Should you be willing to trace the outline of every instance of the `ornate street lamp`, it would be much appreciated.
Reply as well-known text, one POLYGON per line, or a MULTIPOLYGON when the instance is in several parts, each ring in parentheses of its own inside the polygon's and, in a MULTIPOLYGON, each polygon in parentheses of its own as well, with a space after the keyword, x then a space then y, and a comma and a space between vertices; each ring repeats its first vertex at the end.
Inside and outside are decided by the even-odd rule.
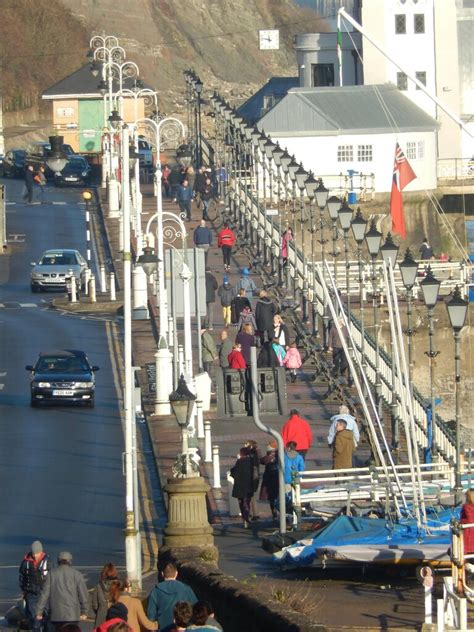
POLYGON ((359 307, 360 337, 361 341, 360 348, 362 373, 365 374, 367 366, 365 352, 365 318, 364 295, 364 280, 362 254, 362 245, 364 241, 368 222, 362 215, 360 208, 358 208, 355 216, 351 223, 351 227, 354 239, 357 245, 358 271, 359 295, 359 307))
POLYGON ((336 196, 330 196, 327 201, 327 205, 329 216, 331 220, 332 226, 332 246, 333 268, 334 282, 337 288, 338 285, 337 274, 337 255, 338 255, 336 246, 337 242, 337 222, 338 218, 339 210, 341 206, 341 200, 336 196))
POLYGON ((66 154, 63 149, 64 140, 64 136, 50 136, 49 140, 51 148, 48 153, 46 161, 47 166, 55 173, 60 173, 68 162, 68 158, 66 154))
POLYGON ((460 290, 457 285, 455 289, 446 305, 451 326, 453 330, 455 342, 455 421, 456 443, 456 462, 455 485, 454 489, 456 503, 461 503, 463 499, 463 493, 461 473, 462 463, 461 440, 461 419, 460 396, 461 366, 461 354, 460 335, 466 320, 468 309, 468 302, 462 298, 460 290))
POLYGON ((113 130, 118 130, 118 129, 120 125, 123 121, 122 117, 119 115, 118 111, 114 109, 108 118, 109 123, 113 130))
POLYGON ((382 237, 382 233, 376 229, 375 219, 372 219, 369 231, 366 232, 365 239, 367 247, 372 263, 372 283, 373 305, 374 338, 375 342, 375 371, 376 375, 375 386, 376 403, 380 420, 382 420, 383 411, 382 406, 382 387, 379 363, 379 333, 378 302, 378 292, 376 288, 377 275, 376 262, 379 253, 382 237))
POLYGON ((344 239, 345 272, 346 305, 348 318, 349 324, 351 320, 350 291, 350 270, 349 257, 348 234, 351 226, 353 215, 353 209, 348 205, 346 200, 344 200, 338 212, 338 218, 343 231, 344 239))
POLYGON ((391 263, 392 268, 394 270, 399 250, 399 246, 394 243, 391 233, 389 232, 386 237, 384 244, 380 248, 380 252, 382 256, 383 261, 387 264, 391 263))
POLYGON ((181 167, 187 167, 191 164, 192 158, 192 152, 190 146, 187 144, 183 144, 178 147, 176 154, 176 158, 181 167))
POLYGON ((199 476, 196 466, 190 458, 188 440, 188 433, 187 429, 191 420, 196 397, 188 388, 183 374, 179 379, 177 388, 169 395, 169 399, 171 407, 182 433, 182 453, 178 458, 173 467, 173 472, 176 478, 186 478, 195 476, 199 476))
POLYGON ((147 245, 143 248, 143 253, 139 256, 137 260, 137 264, 141 266, 149 279, 156 270, 158 263, 158 258, 156 254, 155 255, 154 250, 151 246, 147 245))
POLYGON ((434 371, 435 367, 435 359, 439 353, 439 351, 434 350, 434 309, 437 303, 441 282, 434 277, 430 266, 429 265, 425 277, 420 284, 425 304, 428 310, 429 336, 429 351, 424 353, 429 357, 430 383, 430 405, 428 419, 428 424, 431 425, 431 432, 428 432, 428 437, 431 437, 431 445, 427 446, 426 456, 429 463, 431 459, 431 453, 436 451, 436 446, 434 442, 435 428, 436 426, 435 421, 436 417, 435 408, 436 403, 435 398, 435 384, 434 386, 435 375, 434 371))
POLYGON ((401 275, 403 284, 406 290, 407 314, 407 328, 405 331, 408 337, 409 386, 411 392, 412 389, 413 381, 413 348, 412 337, 416 331, 413 329, 412 320, 413 286, 414 286, 418 272, 418 264, 414 259, 410 249, 407 248, 403 261, 399 263, 399 268, 401 275))

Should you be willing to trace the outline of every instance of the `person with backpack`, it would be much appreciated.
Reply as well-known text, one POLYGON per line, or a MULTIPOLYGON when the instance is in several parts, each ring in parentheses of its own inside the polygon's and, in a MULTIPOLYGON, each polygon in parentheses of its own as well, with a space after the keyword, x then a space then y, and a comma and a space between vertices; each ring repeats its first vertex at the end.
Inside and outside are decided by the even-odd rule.
POLYGON ((255 290, 257 289, 254 281, 250 277, 250 273, 248 268, 243 268, 241 277, 236 285, 236 289, 238 290, 242 289, 245 290, 246 297, 250 300, 254 295, 255 290))
POLYGON ((115 565, 111 563, 106 563, 101 572, 99 582, 92 591, 91 596, 91 604, 95 617, 94 626, 95 628, 105 622, 107 611, 111 604, 109 600, 109 593, 112 583, 118 580, 118 573, 115 565))
POLYGON ((219 287, 217 292, 221 302, 223 316, 225 328, 231 324, 231 310, 232 302, 234 298, 235 294, 235 289, 229 282, 228 276, 224 276, 222 285, 219 287))
POLYGON ((249 299, 246 296, 246 292, 243 288, 237 291, 237 295, 232 299, 231 306, 231 320, 232 324, 237 324, 239 320, 241 312, 243 311, 244 307, 251 307, 249 299))

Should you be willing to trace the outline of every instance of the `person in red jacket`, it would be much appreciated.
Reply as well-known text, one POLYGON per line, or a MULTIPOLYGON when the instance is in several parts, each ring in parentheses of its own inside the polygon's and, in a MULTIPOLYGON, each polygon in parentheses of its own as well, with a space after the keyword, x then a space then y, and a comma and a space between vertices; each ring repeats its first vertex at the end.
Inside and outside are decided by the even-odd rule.
POLYGON ((310 426, 306 420, 299 416, 299 411, 296 409, 290 409, 290 417, 283 427, 282 432, 283 443, 286 445, 291 441, 296 443, 296 451, 305 459, 308 450, 312 444, 312 432, 310 426))
POLYGON ((234 344, 232 352, 228 356, 229 368, 234 369, 245 370, 247 367, 245 359, 242 353, 240 344, 234 344))
MULTIPOLYGON (((460 522, 463 524, 474 524, 474 489, 467 489, 466 496, 466 503, 461 507, 460 522)), ((463 530, 464 551, 464 555, 474 554, 474 527, 469 527, 463 530)))
POLYGON ((224 270, 230 270, 230 258, 232 250, 236 240, 236 237, 234 233, 229 227, 227 222, 223 224, 223 227, 218 236, 218 247, 222 248, 223 260, 224 266, 224 270))

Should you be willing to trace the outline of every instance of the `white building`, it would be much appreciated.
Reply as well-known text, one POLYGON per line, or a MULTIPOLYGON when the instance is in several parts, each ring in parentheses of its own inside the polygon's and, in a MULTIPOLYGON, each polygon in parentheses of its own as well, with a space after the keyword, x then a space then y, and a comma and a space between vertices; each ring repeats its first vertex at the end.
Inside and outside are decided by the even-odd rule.
POLYGON ((406 192, 436 188, 436 121, 393 86, 385 84, 377 86, 350 86, 339 88, 294 88, 260 119, 257 125, 275 140, 317 177, 321 177, 330 189, 338 188, 337 179, 339 174, 346 176, 351 172, 373 175, 374 188, 377 193, 389 192, 391 188, 396 141, 400 144, 417 176, 406 188, 406 192))
MULTIPOLYGON (((439 159, 469 157, 474 154, 474 140, 464 132, 421 90, 406 75, 411 74, 427 86, 430 91, 474 132, 474 48, 472 44, 474 37, 474 0, 362 0, 360 10, 362 26, 407 73, 400 70, 365 38, 360 39, 349 24, 343 24, 343 84, 350 85, 361 83, 367 85, 391 82, 439 122, 437 145, 439 159), (360 72, 354 69, 354 60, 363 58, 363 67, 360 72)), ((324 71, 328 77, 333 71, 337 81, 336 33, 328 34, 307 34, 297 36, 295 46, 297 53, 301 86, 310 87, 316 85, 314 77, 324 77, 323 73, 314 71, 317 66, 330 64, 334 69, 324 71), (329 41, 332 34, 332 47, 329 41)), ((335 10, 345 2, 337 0, 335 10)))

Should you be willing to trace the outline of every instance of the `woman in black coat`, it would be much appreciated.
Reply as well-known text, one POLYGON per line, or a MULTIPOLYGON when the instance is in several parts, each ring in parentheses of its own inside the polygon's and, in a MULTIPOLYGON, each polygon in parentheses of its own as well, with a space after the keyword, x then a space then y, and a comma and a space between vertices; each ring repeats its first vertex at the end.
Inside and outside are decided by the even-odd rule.
POLYGON ((273 518, 276 519, 278 515, 276 508, 276 504, 279 493, 278 457, 277 448, 277 444, 275 440, 271 440, 267 447, 267 452, 264 456, 260 458, 260 463, 265 466, 260 493, 259 500, 268 500, 273 518))
POLYGON ((278 359, 272 345, 272 341, 264 342, 257 359, 257 368, 274 368, 280 366, 278 359))
POLYGON ((250 512, 250 504, 254 493, 253 460, 249 448, 242 447, 239 453, 239 457, 236 462, 230 473, 234 481, 232 496, 238 500, 244 528, 249 528, 250 512))

